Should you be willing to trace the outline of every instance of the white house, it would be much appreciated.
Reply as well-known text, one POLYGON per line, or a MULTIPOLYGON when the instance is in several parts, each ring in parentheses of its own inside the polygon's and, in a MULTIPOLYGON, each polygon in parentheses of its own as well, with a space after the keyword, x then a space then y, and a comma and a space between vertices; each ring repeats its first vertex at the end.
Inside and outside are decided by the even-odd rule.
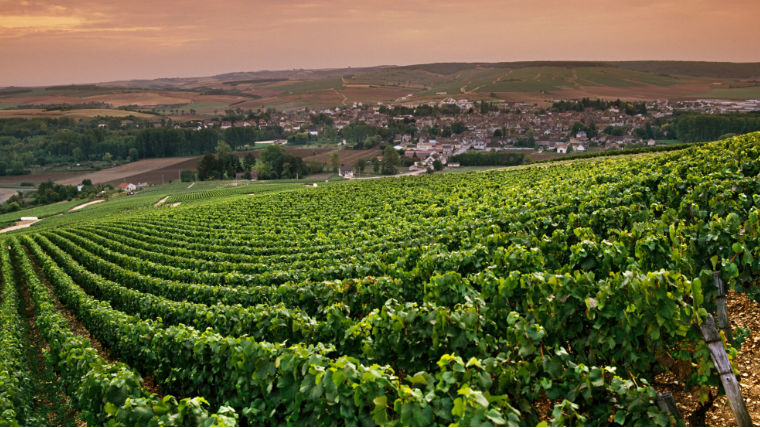
POLYGON ((556 146, 556 150, 558 154, 562 153, 563 154, 567 153, 568 144, 564 143, 557 143, 556 146))
POLYGON ((339 175, 340 177, 349 178, 353 178, 354 176, 354 171, 352 167, 348 167, 343 166, 339 167, 339 175))

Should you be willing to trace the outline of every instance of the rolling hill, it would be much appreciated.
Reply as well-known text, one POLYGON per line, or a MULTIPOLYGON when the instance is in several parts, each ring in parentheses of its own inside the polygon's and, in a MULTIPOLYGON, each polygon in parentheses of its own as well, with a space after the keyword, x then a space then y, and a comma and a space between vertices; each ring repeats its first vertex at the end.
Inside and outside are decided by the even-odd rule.
POLYGON ((355 68, 238 72, 205 77, 120 81, 86 85, 57 86, 44 88, 7 88, 0 90, 0 108, 8 115, 24 115, 20 109, 50 105, 97 105, 174 116, 200 116, 219 113, 227 109, 255 109, 271 107, 284 110, 306 107, 319 108, 365 103, 389 102, 417 104, 454 96, 462 98, 534 102, 587 97, 616 98, 635 100, 712 98, 747 99, 760 97, 760 63, 734 63, 679 61, 635 61, 613 62, 583 61, 533 61, 528 62, 474 63, 443 63, 355 68))

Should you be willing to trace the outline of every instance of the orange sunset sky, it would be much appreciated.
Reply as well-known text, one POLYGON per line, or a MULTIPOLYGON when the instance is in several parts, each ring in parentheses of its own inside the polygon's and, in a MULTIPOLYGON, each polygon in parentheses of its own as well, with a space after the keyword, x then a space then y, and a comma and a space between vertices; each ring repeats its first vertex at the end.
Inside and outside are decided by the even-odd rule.
POLYGON ((578 60, 609 60, 664 59, 751 62, 760 61, 760 0, 505 0, 501 1, 395 0, 371 1, 355 0, 305 1, 283 0, 184 0, 64 0, 60 1, 0 0, 0 86, 99 82, 122 79, 200 76, 229 72, 269 69, 318 68, 459 61, 578 60))

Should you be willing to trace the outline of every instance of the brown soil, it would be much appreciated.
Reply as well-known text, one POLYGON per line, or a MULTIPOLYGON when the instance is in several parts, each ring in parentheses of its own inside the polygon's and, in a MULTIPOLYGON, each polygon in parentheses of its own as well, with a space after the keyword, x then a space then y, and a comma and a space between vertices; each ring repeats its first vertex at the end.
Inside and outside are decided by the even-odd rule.
POLYGON ((157 207, 163 204, 170 196, 171 195, 167 195, 154 204, 154 207, 157 207))
POLYGON ((106 94, 81 98, 82 102, 98 102, 112 105, 114 107, 120 107, 126 105, 153 106, 154 105, 167 105, 188 104, 192 100, 188 98, 174 96, 151 92, 136 92, 132 93, 106 94))
POLYGON ((133 178, 152 173, 169 168, 173 169, 173 174, 169 177, 167 181, 178 177, 177 165, 181 165, 189 160, 195 158, 183 157, 165 158, 146 159, 78 176, 58 181, 61 184, 69 184, 73 185, 81 183, 83 179, 88 178, 95 184, 104 183, 108 183, 117 184, 123 182, 129 182, 138 181, 133 178))
POLYGON ((195 169, 200 157, 178 157, 174 158, 158 158, 141 160, 98 171, 76 172, 56 172, 0 177, 0 185, 7 186, 13 186, 23 182, 40 183, 46 181, 52 181, 61 184, 77 185, 87 178, 91 179, 94 184, 108 183, 116 185, 125 182, 139 183, 144 181, 154 184, 162 184, 162 177, 166 182, 179 178, 179 169, 195 169))
MULTIPOLYGON (((738 378, 744 399, 755 427, 760 423, 760 304, 750 299, 744 294, 730 291, 727 298, 727 304, 732 328, 735 334, 737 328, 750 329, 749 335, 741 346, 734 362, 739 372, 738 378)), ((707 423, 711 425, 732 425, 736 423, 730 408, 726 402, 726 396, 718 398, 711 411, 707 413, 707 423)))
POLYGON ((33 224, 41 220, 39 219, 37 220, 20 220, 16 222, 14 226, 7 227, 2 229, 0 229, 0 233, 4 233, 9 231, 16 230, 29 227, 33 224))
POLYGON ((26 250, 36 274, 43 285, 47 287, 50 296, 54 299, 56 310, 67 322, 71 331, 75 334, 83 337, 89 340, 92 348, 96 350, 100 356, 110 363, 114 363, 117 361, 111 355, 107 347, 103 346, 98 339, 94 337, 80 321, 70 311, 58 298, 52 285, 47 279, 44 273, 35 261, 34 257, 26 250))
POLYGON ((59 376, 52 371, 42 352, 49 352, 49 346, 36 326, 36 318, 34 314, 34 308, 28 287, 20 285, 19 292, 23 306, 20 311, 26 325, 26 335, 28 346, 25 346, 25 353, 30 366, 32 377, 38 392, 34 394, 32 407, 44 409, 43 415, 45 424, 49 426, 68 425, 73 422, 78 426, 86 426, 76 409, 71 406, 71 398, 62 390, 59 380, 59 376), (49 372, 49 376, 44 376, 49 372))
MULTIPOLYGON (((728 311, 734 334, 737 328, 750 329, 749 335, 739 349, 733 366, 740 372, 738 378, 746 405, 756 427, 760 421, 760 303, 750 300, 745 294, 729 291, 727 298, 728 311)), ((684 391, 682 386, 678 385, 672 374, 657 376, 655 384, 660 392, 671 392, 684 419, 688 425, 690 417, 700 408, 698 391, 684 391)), ((705 425, 710 426, 735 426, 736 421, 724 395, 714 401, 705 414, 705 425)), ((712 394, 717 396, 717 388, 712 388, 712 394)))
POLYGON ((96 200, 81 204, 74 207, 69 210, 71 212, 80 210, 88 206, 106 201, 103 199, 99 199, 97 200, 96 200))
MULTIPOLYGON (((0 176, 0 186, 18 186, 22 182, 27 182, 37 184, 48 181, 58 182, 58 181, 81 176, 86 173, 80 172, 46 172, 15 176, 0 176)), ((16 193, 16 189, 2 189, 3 193, 7 190, 8 197, 16 193)), ((34 190, 30 186, 24 189, 34 190)))
POLYGON ((381 156, 383 152, 379 149, 353 150, 343 149, 345 150, 328 150, 324 152, 309 156, 304 156, 304 161, 315 160, 327 164, 332 153, 338 153, 342 165, 349 166, 354 166, 357 161, 361 159, 369 160, 377 156, 381 156))
MULTIPOLYGON (((47 287, 50 294, 54 299, 56 310, 67 322, 71 331, 75 334, 84 337, 90 341, 90 346, 97 351, 104 360, 110 364, 118 362, 111 354, 109 349, 105 346, 94 336, 89 331, 70 311, 58 298, 52 285, 47 279, 44 273, 36 263, 31 255, 28 255, 31 261, 35 272, 43 285, 47 287)), ((141 374, 144 389, 149 392, 161 395, 155 379, 152 375, 141 374)))
POLYGON ((27 109, 8 109, 6 110, 0 110, 0 118, 6 119, 9 118, 48 118, 69 117, 77 119, 92 118, 99 116, 110 117, 126 117, 132 115, 138 117, 150 119, 158 116, 124 110, 112 109, 84 109, 62 110, 27 109))
POLYGON ((164 159, 166 162, 162 164, 158 163, 156 168, 151 170, 147 169, 142 171, 132 171, 130 175, 112 179, 105 182, 115 185, 125 182, 138 184, 136 183, 146 182, 152 184, 164 184, 179 179, 180 170, 196 170, 201 156, 186 158, 172 158, 164 159), (173 159, 175 163, 169 162, 168 159, 173 159))

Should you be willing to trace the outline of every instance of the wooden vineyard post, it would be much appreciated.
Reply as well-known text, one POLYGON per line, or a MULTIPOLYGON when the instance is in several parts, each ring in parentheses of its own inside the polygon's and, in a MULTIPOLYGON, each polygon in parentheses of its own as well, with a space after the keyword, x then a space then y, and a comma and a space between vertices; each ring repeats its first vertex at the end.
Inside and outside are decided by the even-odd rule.
POLYGON ((671 414, 678 420, 682 420, 682 416, 679 410, 676 405, 673 397, 671 393, 665 393, 659 395, 657 399, 657 404, 660 409, 667 412, 671 414))
POLYGON ((731 327, 730 325, 726 301, 726 292, 724 284, 719 275, 719 272, 713 272, 714 282, 718 292, 716 299, 716 303, 718 320, 718 328, 723 331, 729 343, 733 343, 731 327))
POLYGON ((752 422, 742 396, 740 388, 732 369, 725 349, 723 346, 721 338, 715 325, 715 321, 711 314, 708 314, 706 321, 702 323, 699 327, 704 338, 708 346, 712 360, 717 370, 719 375, 731 408, 736 419, 736 426, 752 426, 752 422))

